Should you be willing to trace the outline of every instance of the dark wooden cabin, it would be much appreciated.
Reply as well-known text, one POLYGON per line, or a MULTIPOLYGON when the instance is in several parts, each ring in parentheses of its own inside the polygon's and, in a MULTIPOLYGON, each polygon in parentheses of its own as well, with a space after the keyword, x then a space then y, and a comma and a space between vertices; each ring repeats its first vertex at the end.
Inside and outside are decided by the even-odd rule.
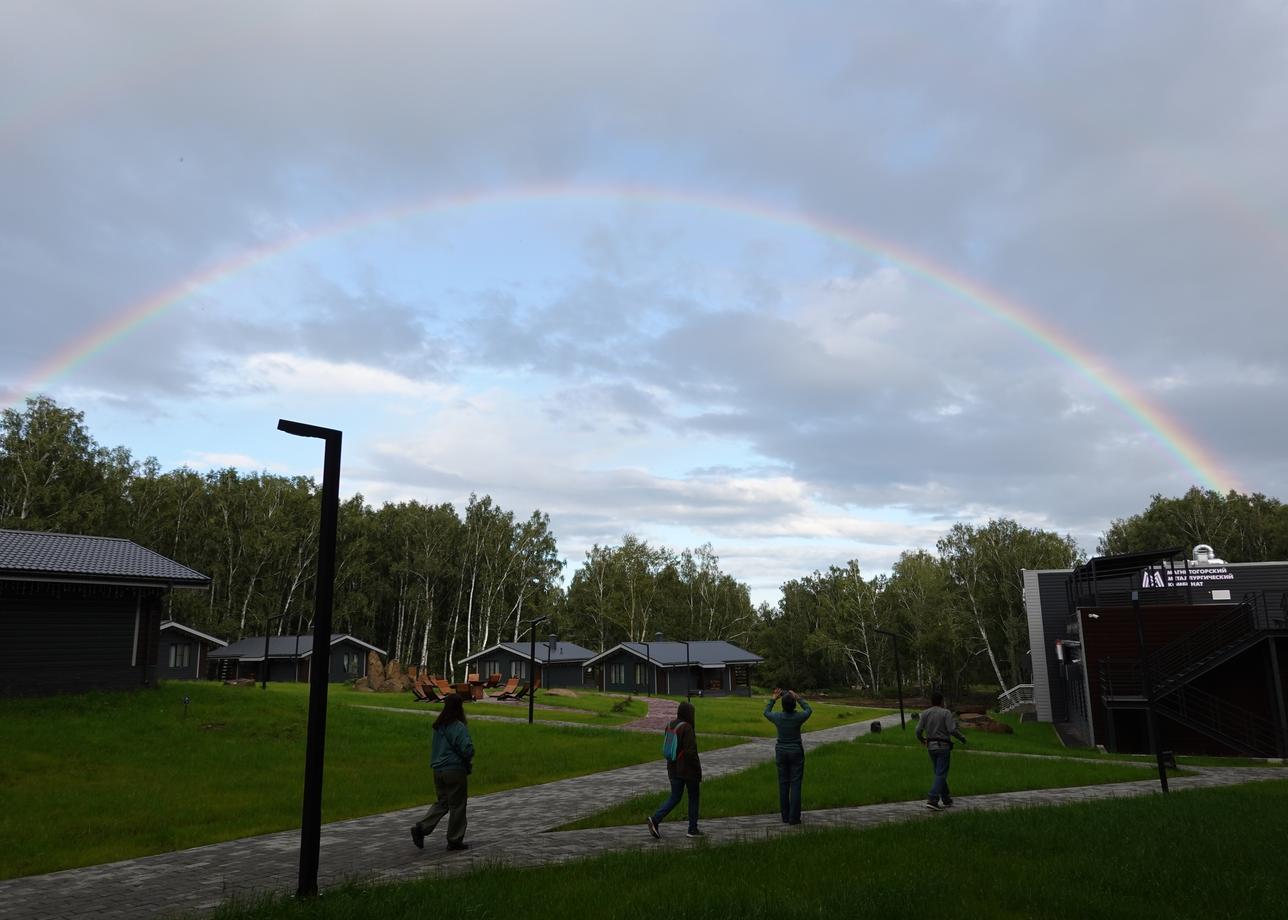
MULTIPOLYGON (((537 686, 548 688, 577 688, 585 685, 585 665, 596 653, 574 643, 546 640, 537 640, 535 647, 537 686)), ((484 679, 493 674, 501 674, 504 680, 514 676, 525 681, 529 680, 532 644, 523 642, 502 642, 460 659, 457 666, 464 666, 469 673, 478 673, 484 679)))
POLYGON ((608 691, 676 695, 751 695, 751 669, 764 659, 724 640, 674 641, 660 640, 651 642, 624 642, 587 661, 587 666, 595 669, 598 688, 608 691))
POLYGON ((116 538, 0 529, 0 693, 8 695, 42 695, 98 689, 114 690, 156 685, 165 594, 175 588, 205 589, 210 585, 209 577, 130 541, 116 538))
POLYGON ((227 642, 175 621, 166 621, 161 624, 157 668, 158 680, 199 680, 205 677, 210 652, 227 646, 227 642))
MULTIPOLYGON (((264 668, 267 667, 267 680, 271 682, 308 682, 313 659, 313 634, 278 636, 249 636, 209 653, 208 678, 220 680, 245 679, 264 680, 264 668)), ((367 676, 367 654, 374 651, 383 657, 385 651, 348 634, 332 634, 326 654, 329 683, 341 683, 367 676)))

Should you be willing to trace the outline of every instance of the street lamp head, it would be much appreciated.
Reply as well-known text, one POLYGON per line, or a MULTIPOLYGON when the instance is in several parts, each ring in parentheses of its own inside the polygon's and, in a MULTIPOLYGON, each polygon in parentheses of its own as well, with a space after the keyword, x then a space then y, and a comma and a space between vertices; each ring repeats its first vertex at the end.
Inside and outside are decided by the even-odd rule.
POLYGON ((277 426, 278 430, 294 435, 304 437, 318 438, 328 440, 339 437, 342 433, 337 430, 280 418, 277 426))

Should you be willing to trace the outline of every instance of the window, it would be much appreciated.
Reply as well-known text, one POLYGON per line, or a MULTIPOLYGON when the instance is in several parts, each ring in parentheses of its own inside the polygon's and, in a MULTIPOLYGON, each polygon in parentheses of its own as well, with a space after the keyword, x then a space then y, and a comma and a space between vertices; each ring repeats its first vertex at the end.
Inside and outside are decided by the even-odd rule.
POLYGON ((481 662, 479 674, 485 680, 493 674, 502 673, 500 663, 496 660, 491 659, 481 662))
POLYGON ((191 660, 191 643, 175 643, 170 646, 169 667, 174 668, 184 668, 190 666, 191 660))
POLYGON ((348 674, 355 674, 359 673, 361 658, 360 653, 350 652, 343 652, 341 661, 342 672, 348 674))
POLYGON ((527 679, 528 675, 528 661, 516 659, 511 661, 511 676, 523 679, 527 679))
POLYGON ((618 663, 616 664, 611 664, 608 669, 608 683, 615 685, 624 685, 626 682, 626 667, 624 663, 618 663))
POLYGON ((647 665, 638 662, 635 666, 635 685, 641 687, 646 687, 649 682, 647 676, 647 665))

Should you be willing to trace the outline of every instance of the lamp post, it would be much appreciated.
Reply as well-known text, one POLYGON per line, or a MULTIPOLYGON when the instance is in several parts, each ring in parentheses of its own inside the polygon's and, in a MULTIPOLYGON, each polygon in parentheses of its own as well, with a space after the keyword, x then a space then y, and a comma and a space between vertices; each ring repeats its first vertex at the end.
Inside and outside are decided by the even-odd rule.
POLYGON ((530 638, 530 670, 528 699, 529 697, 529 708, 528 719, 529 725, 533 724, 534 718, 534 704, 536 677, 535 638, 537 626, 546 621, 546 616, 530 620, 529 626, 530 638))
POLYGON ((1143 628, 1143 619, 1140 607, 1139 591, 1133 590, 1131 594, 1132 605, 1137 633, 1142 691, 1146 705, 1148 739, 1151 751, 1156 757, 1159 780, 1162 793, 1167 794, 1169 790, 1165 762, 1158 739, 1150 676, 1146 654, 1145 640, 1143 628))
POLYGON ((279 620, 286 616, 286 612, 277 615, 265 617, 265 644, 261 675, 261 689, 266 690, 270 644, 270 633, 269 624, 275 620, 279 620))
POLYGON ((281 419, 277 429, 295 436, 323 439, 325 445, 319 533, 311 668, 299 869, 297 895, 303 897, 316 896, 320 849, 320 838, 330 643, 332 616, 342 431, 281 419))
POLYGON ((899 703, 901 730, 906 729, 903 695, 902 694, 902 683, 901 666, 899 654, 899 641, 901 637, 895 632, 877 629, 876 632, 891 637, 893 641, 894 653, 896 670, 897 692, 899 703))
POLYGON ((686 700, 691 700, 692 691, 691 680, 691 662, 689 646, 689 640, 682 640, 686 648, 685 667, 686 700))
MULTIPOLYGON (((658 669, 655 665, 653 668, 653 688, 652 693, 656 696, 658 692, 658 669)), ((665 641, 664 635, 661 631, 655 632, 654 641, 660 643, 665 641)), ((670 689, 668 685, 668 692, 670 689)))

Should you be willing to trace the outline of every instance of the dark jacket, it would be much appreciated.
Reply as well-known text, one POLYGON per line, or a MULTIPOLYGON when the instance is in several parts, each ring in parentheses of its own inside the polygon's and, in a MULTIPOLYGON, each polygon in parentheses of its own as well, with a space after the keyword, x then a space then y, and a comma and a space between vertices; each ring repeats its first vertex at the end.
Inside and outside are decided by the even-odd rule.
POLYGON ((695 731, 691 724, 677 719, 670 722, 668 728, 675 727, 679 749, 676 761, 667 761, 667 771, 669 779, 679 779, 687 781, 702 781, 702 772, 695 731))
POLYGON ((431 769, 438 771, 467 771, 471 768, 475 750, 464 722, 454 721, 441 728, 434 729, 432 734, 431 757, 431 769))

